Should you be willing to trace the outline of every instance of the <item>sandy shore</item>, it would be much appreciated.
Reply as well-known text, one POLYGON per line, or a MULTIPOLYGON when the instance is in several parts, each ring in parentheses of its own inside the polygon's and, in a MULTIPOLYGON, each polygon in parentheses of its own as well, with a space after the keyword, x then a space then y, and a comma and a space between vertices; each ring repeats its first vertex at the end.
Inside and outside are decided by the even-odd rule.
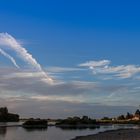
POLYGON ((140 129, 128 129, 124 130, 116 130, 104 132, 98 134, 86 136, 77 137, 74 139, 72 140, 140 140, 140 129))

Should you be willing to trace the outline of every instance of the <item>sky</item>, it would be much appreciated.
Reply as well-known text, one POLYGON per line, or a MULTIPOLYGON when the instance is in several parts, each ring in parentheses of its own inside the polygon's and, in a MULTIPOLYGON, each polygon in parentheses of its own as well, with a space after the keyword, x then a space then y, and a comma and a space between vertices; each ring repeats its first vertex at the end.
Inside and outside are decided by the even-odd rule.
POLYGON ((64 118, 70 116, 76 116, 88 115, 92 117, 99 118, 106 116, 114 116, 127 113, 128 111, 133 112, 139 107, 140 103, 139 99, 140 97, 140 54, 139 56, 140 48, 140 17, 139 19, 140 11, 140 2, 136 0, 132 1, 128 0, 105 0, 66 0, 68 1, 60 0, 19 0, 2 0, 0 3, 0 106, 7 106, 11 112, 19 113, 23 117, 59 118, 64 118))

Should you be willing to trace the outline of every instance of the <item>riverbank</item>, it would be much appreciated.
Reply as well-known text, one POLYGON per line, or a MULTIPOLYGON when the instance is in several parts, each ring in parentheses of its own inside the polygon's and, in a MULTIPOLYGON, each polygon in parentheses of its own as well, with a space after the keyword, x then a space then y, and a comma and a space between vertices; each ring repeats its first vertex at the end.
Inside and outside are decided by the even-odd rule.
POLYGON ((72 140, 140 140, 140 129, 121 129, 119 130, 115 130, 103 132, 93 135, 85 136, 76 137, 75 139, 72 140))

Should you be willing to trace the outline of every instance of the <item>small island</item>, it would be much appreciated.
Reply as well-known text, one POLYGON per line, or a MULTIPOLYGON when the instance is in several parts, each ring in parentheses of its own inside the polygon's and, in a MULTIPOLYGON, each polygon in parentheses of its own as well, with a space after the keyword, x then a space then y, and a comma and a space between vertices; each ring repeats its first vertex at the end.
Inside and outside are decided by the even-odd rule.
POLYGON ((99 127, 99 123, 94 119, 92 119, 87 116, 83 116, 82 118, 76 116, 74 117, 69 117, 66 119, 65 119, 61 120, 63 119, 57 120, 56 126, 62 128, 66 129, 67 128, 80 129, 89 128, 93 129, 99 127))
POLYGON ((24 122, 22 126, 25 128, 34 129, 38 129, 47 128, 48 126, 48 121, 46 120, 38 119, 34 119, 32 118, 24 122))
POLYGON ((19 120, 19 116, 20 115, 16 114, 9 113, 7 107, 4 107, 0 108, 0 122, 18 122, 19 120))

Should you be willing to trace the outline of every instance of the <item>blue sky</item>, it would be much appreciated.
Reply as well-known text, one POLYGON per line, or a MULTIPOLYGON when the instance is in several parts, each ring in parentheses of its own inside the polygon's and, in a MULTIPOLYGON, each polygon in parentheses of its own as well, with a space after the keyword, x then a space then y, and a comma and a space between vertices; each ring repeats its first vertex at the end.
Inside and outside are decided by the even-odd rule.
POLYGON ((2 32, 8 32, 14 36, 27 42, 26 46, 36 57, 42 65, 56 65, 58 62, 62 65, 66 65, 65 60, 66 58, 71 65, 77 64, 76 59, 79 63, 79 61, 94 59, 103 59, 101 58, 112 59, 116 64, 120 64, 120 60, 118 60, 118 54, 122 58, 124 63, 138 63, 138 59, 139 45, 139 22, 140 24, 139 15, 140 12, 139 7, 139 3, 135 1, 133 3, 130 1, 118 1, 114 2, 110 1, 68 1, 70 2, 62 1, 53 1, 49 2, 41 1, 19 1, 9 2, 1 2, 0 9, 1 9, 0 14, 2 20, 0 24, 2 32), (134 50, 135 57, 131 57, 134 50), (73 57, 70 58, 71 54, 73 57), (56 58, 59 57, 59 60, 56 58))
POLYGON ((96 116, 115 115, 114 108, 119 108, 117 111, 118 114, 128 111, 132 111, 139 106, 139 96, 140 89, 139 85, 140 73, 140 54, 140 43, 139 39, 140 35, 140 11, 139 7, 140 3, 139 1, 119 0, 115 1, 107 0, 106 1, 100 0, 73 0, 69 1, 59 0, 51 0, 53 1, 43 0, 38 1, 28 0, 20 1, 16 0, 12 1, 9 0, 0 2, 0 25, 1 39, 4 35, 5 40, 0 40, 0 48, 8 54, 13 57, 17 64, 21 68, 17 69, 7 58, 0 54, 0 79, 1 83, 0 87, 1 91, 1 100, 6 100, 5 103, 1 103, 1 105, 5 105, 15 112, 19 111, 22 116, 35 116, 36 110, 30 114, 30 111, 25 111, 27 106, 24 104, 28 102, 28 108, 36 105, 41 114, 39 117, 62 117, 72 115, 81 115, 84 113, 93 116, 96 111, 96 116), (31 54, 36 60, 37 64, 33 65, 32 57, 29 61, 21 55, 25 54, 13 49, 6 47, 11 45, 6 42, 8 35, 13 38, 15 42, 18 42, 20 46, 25 48, 29 53, 25 55, 31 54), (51 85, 41 82, 45 79, 42 79, 43 75, 40 76, 40 69, 42 73, 46 72, 47 76, 55 81, 53 85, 51 85), (110 112, 102 114, 103 111, 102 106, 106 106, 106 110, 110 109, 110 112), (48 112, 48 116, 42 113, 44 110, 48 112), (93 107, 95 108, 94 113, 90 113, 93 107), (53 108, 56 103, 59 108, 53 108), (58 110, 64 115, 55 112, 58 110), (76 110, 73 110, 73 106, 75 106, 76 110), (101 112, 97 111, 100 107, 101 112), (48 100, 47 104, 44 103, 48 100))

